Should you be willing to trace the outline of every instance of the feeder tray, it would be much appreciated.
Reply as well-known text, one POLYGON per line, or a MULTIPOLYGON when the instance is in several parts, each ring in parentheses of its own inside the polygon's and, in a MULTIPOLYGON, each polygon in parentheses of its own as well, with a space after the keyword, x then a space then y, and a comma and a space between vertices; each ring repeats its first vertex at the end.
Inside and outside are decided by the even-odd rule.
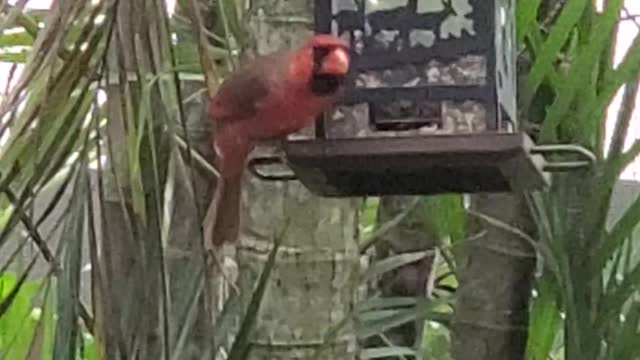
POLYGON ((255 176, 268 181, 281 181, 298 180, 316 195, 332 197, 403 195, 431 195, 447 193, 480 193, 547 190, 551 184, 551 173, 590 168, 596 160, 594 154, 578 145, 536 145, 526 133, 484 133, 475 134, 404 138, 371 139, 321 140, 302 140, 285 142, 283 148, 285 152, 284 156, 270 155, 253 158, 249 163, 249 169, 255 176), (544 154, 576 154, 581 160, 548 162, 544 154), (293 173, 262 172, 259 168, 285 164, 293 173))
POLYGON ((530 154, 535 145, 527 135, 520 133, 486 134, 436 136, 430 137, 371 139, 372 138, 325 141, 317 140, 288 142, 285 147, 288 163, 301 182, 313 192, 319 195, 335 197, 350 196, 419 195, 453 193, 501 192, 523 190, 541 190, 550 186, 550 174, 543 171, 545 162, 542 155, 530 154))
POLYGON ((446 193, 478 193, 546 190, 551 184, 551 172, 571 171, 591 167, 595 159, 594 154, 576 145, 548 145, 538 146, 524 133, 486 133, 478 134, 406 138, 386 138, 382 143, 375 139, 352 139, 335 141, 307 140, 288 142, 284 144, 285 156, 271 155, 253 158, 248 167, 254 175, 264 180, 277 181, 299 180, 311 191, 317 195, 332 197, 400 195, 430 195, 446 193), (582 160, 549 162, 542 155, 552 153, 570 153, 581 156, 582 160), (260 171, 261 167, 285 162, 293 172, 289 174, 270 174, 260 171))

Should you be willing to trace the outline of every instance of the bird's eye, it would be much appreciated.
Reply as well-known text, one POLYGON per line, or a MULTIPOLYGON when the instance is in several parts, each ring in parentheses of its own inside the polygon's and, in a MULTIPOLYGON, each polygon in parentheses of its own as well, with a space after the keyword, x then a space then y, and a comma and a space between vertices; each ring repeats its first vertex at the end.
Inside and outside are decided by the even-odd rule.
POLYGON ((330 50, 326 47, 314 47, 313 50, 314 63, 319 65, 322 61, 328 54, 330 50))

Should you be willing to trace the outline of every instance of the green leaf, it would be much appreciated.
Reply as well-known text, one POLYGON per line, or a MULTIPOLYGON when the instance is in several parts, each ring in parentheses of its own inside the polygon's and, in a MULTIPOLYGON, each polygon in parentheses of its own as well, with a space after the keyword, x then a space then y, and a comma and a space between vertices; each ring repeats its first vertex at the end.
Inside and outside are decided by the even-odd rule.
POLYGON ((414 297, 377 297, 364 300, 364 302, 358 305, 358 311, 369 311, 378 309, 393 308, 403 307, 410 306, 416 306, 418 299, 414 297))
POLYGON ((27 53, 25 52, 0 52, 0 62, 19 63, 25 63, 27 58, 27 53))
POLYGON ((561 49, 569 38, 572 30, 582 16, 584 9, 590 2, 586 0, 573 0, 567 2, 554 25, 551 27, 549 35, 539 53, 535 53, 535 60, 528 76, 528 87, 531 93, 535 93, 538 88, 548 74, 553 70, 554 62, 561 49))
POLYGON ((359 359, 374 359, 394 357, 409 356, 415 357, 416 353, 413 349, 406 347, 392 346, 387 347, 365 348, 359 352, 359 359))
MULTIPOLYGON (((577 99, 588 101, 592 96, 596 82, 595 76, 602 52, 607 50, 616 24, 616 20, 623 0, 613 0, 606 3, 607 7, 603 15, 592 29, 591 33, 583 36, 589 39, 579 47, 577 58, 571 66, 568 75, 561 77, 565 80, 560 83, 555 93, 559 94, 549 109, 541 131, 541 138, 545 141, 555 141, 557 128, 561 124, 566 124, 579 129, 580 137, 576 136, 575 141, 588 146, 593 147, 593 140, 589 134, 593 134, 594 127, 592 122, 587 116, 587 112, 583 111, 581 106, 578 115, 570 108, 577 99)), ((584 1, 576 0, 568 3, 563 10, 563 14, 572 6, 584 1)), ((581 16, 581 13, 575 15, 581 16)))
POLYGON ((403 253, 396 255, 388 257, 373 264, 367 271, 365 275, 367 279, 375 279, 382 275, 386 273, 394 270, 405 265, 418 261, 424 258, 428 253, 427 251, 422 251, 418 252, 411 252, 403 253))
POLYGON ((272 271, 275 265, 277 253, 286 232, 286 225, 284 231, 275 239, 273 247, 269 254, 259 278, 255 289, 251 297, 249 304, 245 313, 239 330, 229 351, 228 360, 246 360, 249 350, 248 344, 250 335, 256 320, 268 283, 272 271))
POLYGON ((24 359, 29 350, 30 344, 36 325, 36 321, 31 316, 33 309, 31 303, 41 285, 38 281, 26 281, 26 277, 35 263, 34 259, 23 274, 19 277, 11 273, 0 274, 0 305, 3 309, 0 316, 0 353, 4 359, 24 359))
POLYGON ((0 37, 0 49, 16 46, 31 46, 33 43, 33 38, 30 34, 23 30, 22 31, 18 31, 7 33, 3 33, 0 37))
POLYGON ((361 224, 363 232, 364 233, 370 234, 373 230, 376 224, 376 220, 379 203, 380 198, 376 197, 369 197, 365 199, 364 208, 362 212, 361 220, 361 224))
POLYGON ((451 346, 451 338, 449 329, 435 322, 429 321, 425 321, 425 328, 423 332, 424 338, 422 346, 424 355, 423 359, 452 360, 450 352, 451 346))
POLYGON ((603 268, 606 262, 610 259, 614 252, 620 248, 626 238, 631 236, 640 223, 640 196, 638 196, 620 218, 607 233, 602 248, 594 253, 598 255, 595 264, 600 267, 603 268))
POLYGON ((448 238, 454 243, 464 240, 466 236, 465 226, 466 218, 463 195, 454 194, 442 195, 431 197, 422 202, 425 213, 426 220, 430 222, 436 230, 438 236, 442 239, 448 238))
MULTIPOLYGON (((591 33, 589 37, 585 52, 580 51, 577 55, 575 69, 580 70, 575 75, 574 79, 578 87, 578 99, 588 104, 592 104, 596 103, 599 76, 603 71, 600 70, 601 59, 609 53, 612 41, 614 39, 619 19, 619 15, 624 5, 624 0, 611 0, 606 2, 606 6, 603 13, 594 19, 594 25, 590 29, 591 33)), ((602 113, 595 117, 591 117, 589 107, 578 107, 578 116, 577 118, 580 122, 576 125, 578 129, 578 142, 595 146, 598 140, 593 136, 598 135, 602 118, 602 113)))
POLYGON ((382 334, 391 329, 404 324, 425 319, 431 319, 435 321, 444 323, 448 321, 450 314, 433 311, 436 307, 441 306, 443 302, 431 299, 427 300, 422 299, 414 306, 406 308, 366 311, 358 314, 357 329, 357 336, 361 339, 365 339, 377 335, 382 334))
POLYGON ((60 275, 57 294, 58 298, 57 320, 53 359, 75 359, 82 336, 78 321, 79 317, 80 287, 80 277, 82 261, 82 243, 85 227, 85 201, 89 185, 87 169, 79 172, 76 179, 74 196, 71 200, 71 206, 70 211, 66 218, 60 243, 65 245, 64 254, 64 265, 60 275))
POLYGON ((530 313, 529 324, 529 335, 527 343, 526 356, 526 360, 547 360, 555 341, 559 331, 561 330, 562 322, 556 299, 557 289, 546 281, 542 280, 539 284, 538 293, 538 297, 533 300, 533 306, 530 313))
POLYGON ((631 301, 629 304, 629 310, 622 313, 616 318, 611 319, 611 322, 617 322, 618 327, 611 339, 611 343, 608 348, 609 356, 606 358, 613 359, 632 359, 637 358, 638 354, 637 344, 638 332, 638 325, 640 325, 640 302, 636 301, 631 301))
POLYGON ((516 6, 516 22, 517 44, 523 44, 525 37, 528 33, 530 28, 537 25, 536 18, 540 4, 541 0, 518 0, 516 6))
POLYGON ((31 318, 36 321, 35 329, 31 338, 31 342, 29 346, 28 351, 24 358, 27 360, 34 360, 43 359, 50 354, 51 349, 50 344, 51 342, 46 340, 51 337, 51 333, 53 328, 52 317, 48 301, 51 288, 51 283, 48 278, 44 292, 44 297, 43 306, 40 308, 32 308, 31 318))
POLYGON ((96 347, 96 342, 95 342, 93 337, 88 334, 85 333, 83 337, 83 342, 84 340, 82 359, 85 360, 101 360, 99 356, 98 351, 96 347))
POLYGON ((590 110, 586 113, 593 122, 600 120, 603 114, 620 88, 626 83, 635 79, 640 69, 640 37, 634 37, 631 45, 618 67, 615 69, 607 68, 604 75, 604 79, 600 87, 598 95, 588 108, 590 110))

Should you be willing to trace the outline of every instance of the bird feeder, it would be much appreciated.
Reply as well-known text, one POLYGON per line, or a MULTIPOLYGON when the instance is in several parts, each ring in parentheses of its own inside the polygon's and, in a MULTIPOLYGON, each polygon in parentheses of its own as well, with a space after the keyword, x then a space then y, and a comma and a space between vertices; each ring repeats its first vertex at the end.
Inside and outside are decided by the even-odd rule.
MULTIPOLYGON (((542 154, 537 153, 534 142, 518 129, 516 103, 514 0, 315 0, 315 30, 319 33, 331 33, 349 41, 351 45, 352 65, 335 109, 319 118, 315 125, 289 137, 283 146, 287 162, 297 178, 314 193, 327 196, 400 195, 493 192, 545 189, 551 181, 542 154)), ((256 157, 251 165, 255 173, 269 179, 256 168, 274 159, 256 157)))

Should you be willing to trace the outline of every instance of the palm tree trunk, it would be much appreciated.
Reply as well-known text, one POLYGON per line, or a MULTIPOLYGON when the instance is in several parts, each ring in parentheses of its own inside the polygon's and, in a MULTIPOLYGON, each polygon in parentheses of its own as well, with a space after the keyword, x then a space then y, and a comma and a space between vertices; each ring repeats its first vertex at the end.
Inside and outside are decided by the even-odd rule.
MULTIPOLYGON (((320 198, 312 195, 299 182, 262 182, 248 175, 244 186, 247 190, 244 197, 245 219, 237 254, 239 273, 240 302, 246 305, 266 259, 266 253, 273 243, 275 236, 283 236, 281 245, 250 343, 251 350, 248 359, 271 359, 282 358, 309 359, 321 347, 327 331, 346 317, 353 307, 358 282, 359 258, 356 240, 356 200, 349 200, 320 198)), ((307 0, 255 0, 252 4, 248 17, 251 40, 250 48, 258 53, 265 53, 280 49, 298 46, 310 33, 312 21, 312 2, 307 0)), ((322 354, 321 359, 354 359, 356 355, 356 340, 352 323, 348 323, 322 354)))

